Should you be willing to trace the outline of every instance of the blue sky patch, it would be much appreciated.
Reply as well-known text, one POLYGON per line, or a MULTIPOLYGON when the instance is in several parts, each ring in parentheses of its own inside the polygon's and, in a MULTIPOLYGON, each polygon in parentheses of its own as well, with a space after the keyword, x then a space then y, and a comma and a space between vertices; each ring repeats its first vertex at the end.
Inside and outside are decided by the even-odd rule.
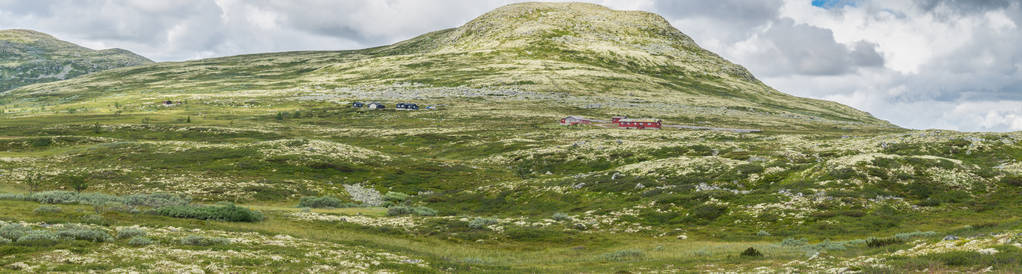
POLYGON ((812 5, 818 7, 826 9, 836 8, 840 8, 846 6, 855 6, 857 1, 855 0, 812 0, 812 5))

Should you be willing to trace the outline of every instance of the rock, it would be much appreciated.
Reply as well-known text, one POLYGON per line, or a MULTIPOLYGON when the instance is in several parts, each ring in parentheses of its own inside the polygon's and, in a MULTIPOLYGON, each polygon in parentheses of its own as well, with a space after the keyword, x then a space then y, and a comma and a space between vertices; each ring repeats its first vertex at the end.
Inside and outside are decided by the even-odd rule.
POLYGON ((687 235, 681 234, 683 235, 679 235, 676 237, 680 240, 686 240, 688 238, 687 235))
POLYGON ((956 236, 952 235, 948 235, 943 238, 944 241, 952 241, 960 239, 956 236))

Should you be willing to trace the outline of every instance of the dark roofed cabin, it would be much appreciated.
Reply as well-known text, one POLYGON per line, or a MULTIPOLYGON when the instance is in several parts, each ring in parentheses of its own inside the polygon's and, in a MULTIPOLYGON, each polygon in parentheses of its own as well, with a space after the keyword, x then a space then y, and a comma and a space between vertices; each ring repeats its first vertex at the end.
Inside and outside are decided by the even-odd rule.
POLYGON ((358 102, 353 102, 352 105, 353 108, 360 108, 364 106, 364 103, 358 102))
POLYGON ((419 108, 417 104, 409 103, 400 103, 396 104, 396 109, 401 110, 418 110, 419 108))

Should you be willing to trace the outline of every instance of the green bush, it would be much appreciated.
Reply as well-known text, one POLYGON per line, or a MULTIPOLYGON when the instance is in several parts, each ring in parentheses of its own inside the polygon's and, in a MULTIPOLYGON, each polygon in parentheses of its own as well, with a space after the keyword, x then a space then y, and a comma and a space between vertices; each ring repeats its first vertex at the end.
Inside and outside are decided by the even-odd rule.
POLYGON ((393 204, 401 204, 407 201, 410 197, 409 195, 404 193, 391 191, 392 192, 387 192, 383 197, 384 201, 393 204))
POLYGON ((81 217, 81 222, 83 223, 97 225, 106 226, 110 225, 110 221, 99 215, 87 215, 81 217))
POLYGON ((923 237, 933 237, 937 235, 937 233, 933 231, 922 232, 920 231, 914 231, 916 232, 898 233, 893 237, 901 241, 906 241, 912 238, 923 237))
POLYGON ((803 246, 808 245, 808 240, 804 238, 800 239, 790 238, 784 238, 786 239, 782 240, 781 245, 787 247, 799 247, 803 246))
POLYGON ((138 194, 128 195, 121 198, 124 204, 132 206, 143 206, 153 208, 157 208, 169 206, 175 206, 188 205, 191 201, 191 197, 176 194, 164 193, 155 193, 151 194, 138 194))
POLYGON ((476 217, 469 222, 468 226, 473 229, 482 229, 494 224, 496 224, 499 222, 495 219, 491 218, 476 217))
POLYGON ((904 241, 897 238, 875 238, 867 239, 866 242, 866 246, 872 248, 876 248, 897 244, 904 242, 904 241))
POLYGON ((215 206, 196 206, 192 205, 182 206, 169 206, 159 208, 153 211, 157 215, 179 218, 186 218, 206 220, 228 221, 235 222, 256 222, 264 220, 263 213, 228 203, 215 206))
POLYGON ((36 208, 33 212, 40 215, 46 214, 59 213, 63 211, 60 207, 48 205, 44 205, 36 208))
POLYGON ((194 235, 190 235, 181 239, 181 244, 185 245, 202 246, 227 245, 231 243, 230 239, 219 237, 209 237, 194 235))
POLYGON ((12 224, 7 224, 0 227, 0 237, 8 239, 13 241, 18 239, 26 234, 30 232, 30 228, 20 224, 14 223, 12 224))
POLYGON ((727 210, 726 206, 705 204, 696 207, 691 210, 692 215, 697 218, 707 220, 714 220, 725 214, 727 210))
POLYGON ((128 241, 128 245, 139 247, 137 246, 147 246, 153 244, 154 242, 153 240, 147 237, 141 236, 135 236, 137 237, 133 237, 128 241))
POLYGON ((134 238, 146 235, 146 231, 139 228, 129 227, 125 228, 121 228, 117 230, 117 238, 120 239, 127 239, 134 238))
POLYGON ((388 208, 387 215, 390 216, 417 215, 415 216, 433 216, 437 215, 437 211, 427 207, 420 207, 398 206, 395 206, 388 208))
POLYGON ((325 196, 321 197, 311 196, 307 196, 301 198, 299 202, 298 207, 311 208, 337 208, 346 207, 344 203, 338 198, 325 196))
POLYGON ((57 244, 59 241, 59 237, 55 234, 50 232, 44 231, 30 231, 17 239, 16 243, 20 245, 31 246, 51 246, 57 244))
POLYGON ((607 253, 602 256, 604 260, 611 261, 627 261, 641 259, 644 255, 643 251, 637 250, 632 249, 630 250, 621 250, 607 253))
POLYGON ((1018 187, 1022 186, 1022 176, 1016 175, 1007 175, 1000 180, 1001 183, 1006 185, 1018 187))
POLYGON ((747 248, 747 249, 740 253, 740 256, 745 257, 763 257, 763 254, 759 251, 752 247, 747 248))
POLYGON ((98 242, 106 242, 114 240, 110 235, 110 234, 103 230, 90 228, 82 226, 68 226, 56 232, 57 237, 79 240, 98 242))

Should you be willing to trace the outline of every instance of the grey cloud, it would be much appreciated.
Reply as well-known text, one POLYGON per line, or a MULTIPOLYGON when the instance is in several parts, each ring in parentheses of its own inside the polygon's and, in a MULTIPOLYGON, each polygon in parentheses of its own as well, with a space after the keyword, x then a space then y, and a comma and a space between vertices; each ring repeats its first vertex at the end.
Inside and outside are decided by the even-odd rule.
POLYGON ((1018 2, 1014 0, 916 0, 915 3, 925 10, 931 11, 943 6, 949 8, 953 11, 962 13, 977 12, 981 12, 990 10, 1007 8, 1013 5, 1017 6, 1018 2))
POLYGON ((882 55, 876 51, 877 44, 864 41, 860 41, 855 44, 854 48, 850 53, 850 57, 854 65, 862 67, 882 67, 884 64, 884 60, 882 55))
POLYGON ((693 25, 691 29, 680 29, 684 32, 696 32, 703 36, 712 35, 714 39, 719 39, 729 42, 734 42, 746 39, 754 31, 756 27, 765 25, 778 18, 779 14, 779 8, 782 4, 782 0, 727 0, 705 1, 679 1, 662 0, 654 2, 653 9, 669 19, 682 20, 707 20, 708 24, 693 25), (703 32, 714 32, 707 35, 703 32))
POLYGON ((876 51, 875 45, 864 41, 857 42, 852 50, 835 41, 832 31, 818 27, 802 24, 797 24, 789 19, 781 19, 776 22, 767 30, 756 37, 756 41, 761 44, 763 50, 747 57, 753 60, 749 64, 753 72, 767 76, 775 76, 789 74, 818 75, 838 75, 853 72, 860 67, 875 67, 882 66, 884 61, 882 56, 876 51))

